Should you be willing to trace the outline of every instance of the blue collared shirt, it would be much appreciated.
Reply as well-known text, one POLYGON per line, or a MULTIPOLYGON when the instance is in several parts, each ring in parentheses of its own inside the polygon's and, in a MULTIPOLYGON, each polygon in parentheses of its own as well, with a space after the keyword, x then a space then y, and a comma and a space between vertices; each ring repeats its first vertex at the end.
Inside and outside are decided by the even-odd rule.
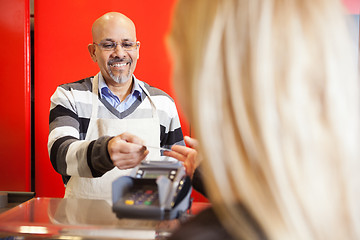
POLYGON ((129 108, 137 99, 142 94, 142 90, 139 84, 139 79, 138 81, 134 75, 133 76, 133 86, 131 91, 129 95, 121 102, 119 98, 114 94, 112 92, 108 87, 101 74, 100 72, 99 77, 99 87, 100 97, 105 99, 108 102, 116 109, 120 112, 123 112, 129 108))

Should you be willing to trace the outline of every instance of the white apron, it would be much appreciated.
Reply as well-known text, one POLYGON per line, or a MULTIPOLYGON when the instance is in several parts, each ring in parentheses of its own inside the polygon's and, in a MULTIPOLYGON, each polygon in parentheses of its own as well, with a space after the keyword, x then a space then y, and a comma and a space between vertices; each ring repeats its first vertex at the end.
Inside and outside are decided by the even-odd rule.
MULTIPOLYGON (((146 145, 160 147, 160 124, 155 105, 151 99, 149 94, 145 87, 140 84, 141 87, 147 96, 152 106, 152 118, 136 119, 98 119, 98 107, 99 103, 98 94, 98 74, 94 77, 92 90, 93 94, 92 104, 93 104, 91 117, 87 133, 85 140, 95 140, 104 135, 115 136, 125 132, 128 132, 137 136, 144 140, 146 145)), ((121 170, 115 167, 106 173, 102 177, 94 178, 87 178, 72 176, 67 184, 65 193, 65 197, 74 198, 104 199, 111 202, 111 190, 112 182, 121 176, 129 175, 133 169, 121 170)), ((146 159, 153 160, 160 160, 160 151, 149 149, 149 153, 146 159)))

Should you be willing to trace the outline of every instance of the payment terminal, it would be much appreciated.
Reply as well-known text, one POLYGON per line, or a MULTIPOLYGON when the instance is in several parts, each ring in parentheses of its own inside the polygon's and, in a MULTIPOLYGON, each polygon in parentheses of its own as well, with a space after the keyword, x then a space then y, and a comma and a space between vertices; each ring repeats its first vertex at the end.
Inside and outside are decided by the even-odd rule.
POLYGON ((141 163, 133 172, 130 176, 123 176, 114 181, 112 185, 112 191, 113 211, 118 218, 156 219, 159 220, 178 218, 191 207, 191 180, 186 174, 183 165, 175 159, 167 157, 164 161, 149 161, 141 163))

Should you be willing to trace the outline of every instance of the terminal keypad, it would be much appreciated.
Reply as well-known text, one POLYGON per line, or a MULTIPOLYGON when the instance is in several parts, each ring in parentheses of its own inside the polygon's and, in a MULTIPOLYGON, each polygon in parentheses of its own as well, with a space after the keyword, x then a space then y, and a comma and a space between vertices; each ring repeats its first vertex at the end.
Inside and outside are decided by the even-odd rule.
POLYGON ((131 194, 127 194, 125 198, 124 199, 124 203, 127 205, 158 205, 159 203, 159 195, 157 190, 147 189, 139 189, 135 191, 134 190, 131 194))

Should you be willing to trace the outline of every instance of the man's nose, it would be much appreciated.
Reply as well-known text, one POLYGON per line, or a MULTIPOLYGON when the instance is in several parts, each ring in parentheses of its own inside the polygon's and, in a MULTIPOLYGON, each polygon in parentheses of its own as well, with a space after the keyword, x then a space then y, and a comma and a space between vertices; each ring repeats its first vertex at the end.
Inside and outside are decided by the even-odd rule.
POLYGON ((117 54, 115 55, 122 56, 126 55, 126 51, 124 49, 121 44, 117 44, 114 50, 114 54, 115 53, 117 54))

